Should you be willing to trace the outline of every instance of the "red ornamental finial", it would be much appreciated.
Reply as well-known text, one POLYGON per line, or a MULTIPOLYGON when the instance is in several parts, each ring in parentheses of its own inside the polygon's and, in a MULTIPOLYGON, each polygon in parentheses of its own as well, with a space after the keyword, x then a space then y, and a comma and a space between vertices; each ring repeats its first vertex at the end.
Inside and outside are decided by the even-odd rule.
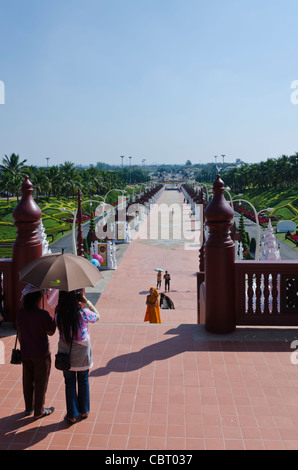
POLYGON ((225 188, 224 183, 221 179, 219 174, 213 184, 213 192, 214 194, 212 199, 205 211, 205 216, 207 221, 218 222, 228 222, 232 221, 234 214, 233 210, 226 200, 224 196, 224 192, 225 188))
POLYGON ((42 214, 40 208, 35 202, 32 196, 33 190, 33 186, 30 181, 28 176, 26 176, 21 188, 22 197, 19 203, 16 207, 13 213, 13 217, 16 223, 20 222, 35 222, 40 220, 42 214))

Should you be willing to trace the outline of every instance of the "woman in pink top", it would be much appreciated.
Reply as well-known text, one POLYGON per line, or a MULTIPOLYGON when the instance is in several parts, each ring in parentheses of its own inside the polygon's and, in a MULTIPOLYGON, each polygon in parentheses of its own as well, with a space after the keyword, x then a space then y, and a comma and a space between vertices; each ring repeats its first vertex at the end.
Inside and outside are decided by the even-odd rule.
POLYGON ((60 333, 58 347, 58 352, 63 353, 67 353, 71 350, 71 369, 64 372, 67 414, 65 418, 72 424, 76 422, 77 418, 80 414, 83 419, 87 418, 90 408, 89 379, 89 369, 93 366, 90 338, 88 327, 88 323, 95 323, 99 318, 99 314, 91 303, 81 293, 60 291, 58 304, 56 308, 56 322, 60 333), (88 308, 85 308, 86 304, 88 308))

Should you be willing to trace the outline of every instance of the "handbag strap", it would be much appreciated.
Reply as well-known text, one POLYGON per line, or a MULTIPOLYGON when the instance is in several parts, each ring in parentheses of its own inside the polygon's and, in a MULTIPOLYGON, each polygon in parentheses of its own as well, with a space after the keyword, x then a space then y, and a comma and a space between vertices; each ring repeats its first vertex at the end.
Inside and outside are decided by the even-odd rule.
POLYGON ((15 345, 14 349, 16 349, 17 345, 18 337, 18 330, 17 332, 15 341, 15 345))

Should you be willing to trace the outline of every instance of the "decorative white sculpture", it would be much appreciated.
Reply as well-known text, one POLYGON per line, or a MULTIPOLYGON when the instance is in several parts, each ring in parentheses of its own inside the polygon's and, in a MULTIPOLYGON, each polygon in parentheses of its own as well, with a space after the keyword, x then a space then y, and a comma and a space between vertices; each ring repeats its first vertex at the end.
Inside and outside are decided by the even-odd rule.
POLYGON ((269 218, 269 222, 267 227, 263 236, 263 240, 261 245, 261 249, 259 257, 260 260, 279 260, 281 259, 280 252, 276 238, 274 234, 274 230, 271 223, 271 221, 269 218))
POLYGON ((42 246, 42 255, 49 254, 47 253, 52 253, 50 247, 49 249, 49 244, 47 240, 47 238, 44 227, 42 221, 42 219, 40 219, 40 223, 38 227, 38 237, 41 242, 42 246))

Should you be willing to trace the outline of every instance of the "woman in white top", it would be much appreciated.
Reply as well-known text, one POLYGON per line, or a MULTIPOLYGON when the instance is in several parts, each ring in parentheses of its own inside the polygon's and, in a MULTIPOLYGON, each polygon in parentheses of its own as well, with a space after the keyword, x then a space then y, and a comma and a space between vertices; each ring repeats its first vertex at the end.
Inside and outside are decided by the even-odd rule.
POLYGON ((83 419, 88 417, 90 406, 89 379, 89 370, 92 366, 92 352, 88 327, 88 323, 94 323, 99 319, 99 315, 94 307, 81 292, 77 292, 73 291, 69 292, 60 291, 55 317, 60 336, 59 335, 58 353, 70 353, 71 363, 71 369, 64 372, 67 414, 65 418, 73 425, 80 414, 83 419), (86 304, 88 308, 85 308, 86 304))

